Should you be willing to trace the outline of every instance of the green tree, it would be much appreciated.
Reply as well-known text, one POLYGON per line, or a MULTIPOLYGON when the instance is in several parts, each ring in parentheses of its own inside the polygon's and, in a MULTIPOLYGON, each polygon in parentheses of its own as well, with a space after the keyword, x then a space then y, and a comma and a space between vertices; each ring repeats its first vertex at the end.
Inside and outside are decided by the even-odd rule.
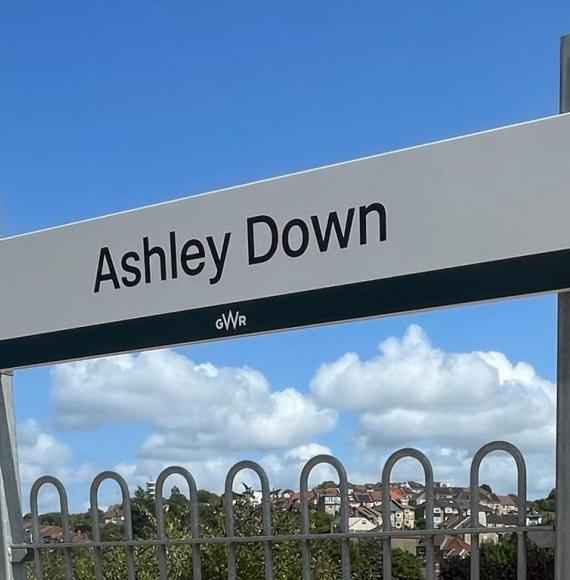
POLYGON ((124 537, 124 527, 122 524, 114 523, 109 523, 101 528, 101 541, 121 541, 124 537))
POLYGON ((406 551, 399 549, 393 549, 392 554, 393 580, 421 580, 422 576, 422 572, 421 567, 417 559, 413 555, 406 551))
POLYGON ((156 534, 155 507, 154 500, 146 490, 138 487, 133 498, 131 498, 131 512, 133 532, 134 538, 144 539, 152 537, 156 534))
MULTIPOLYGON (((349 547, 351 554, 353 580, 382 580, 382 543, 378 540, 350 540, 349 547)), ((332 533, 327 541, 309 541, 311 567, 314 580, 335 580, 341 577, 341 541, 332 533)), ((165 533, 169 538, 191 538, 191 513, 189 500, 174 487, 169 499, 164 501, 165 519, 165 533)), ((275 542, 272 547, 275 580, 295 580, 302 577, 301 541, 275 542)), ((156 520, 153 500, 144 490, 138 489, 132 499, 132 512, 136 539, 156 539, 156 520)), ((246 580, 264 578, 264 547, 258 543, 241 543, 236 546, 236 559, 238 578, 246 580)), ((236 534, 240 536, 258 536, 262 534, 261 508, 252 504, 246 497, 236 495, 234 507, 236 534)), ((218 544, 202 544, 200 554, 203 577, 209 580, 225 580, 227 576, 227 556, 225 546, 218 544)), ((167 546, 168 580, 192 580, 192 549, 188 546, 167 546)), ((226 534, 223 504, 218 496, 201 494, 202 504, 210 507, 210 519, 200 522, 201 537, 220 537, 226 534)), ((158 551, 164 548, 146 547, 134 548, 137 580, 155 580, 158 576, 158 551)), ((123 580, 127 577, 124 547, 101 549, 105 580, 123 580)), ((412 555, 398 550, 393 550, 393 576, 395 580, 415 580, 420 578, 420 565, 412 555)), ((300 515, 297 510, 285 511, 274 510, 272 514, 272 530, 274 535, 295 535, 300 533, 300 515)), ((74 550, 74 580, 94 580, 93 549, 86 545, 85 549, 74 550)), ((48 549, 42 557, 46 580, 58 580, 64 577, 62 550, 48 549)), ((329 533, 331 516, 311 510, 310 515, 311 532, 316 533, 329 533)), ((101 529, 104 540, 123 541, 122 526, 109 524, 101 529)), ((33 566, 30 565, 28 578, 34 578, 33 566)))
POLYGON ((209 505, 213 507, 217 507, 221 505, 222 501, 221 497, 209 491, 205 490, 198 490, 197 493, 198 504, 205 504, 209 505))
POLYGON ((201 524, 213 525, 215 518, 215 511, 219 509, 222 505, 222 501, 221 497, 211 492, 204 490, 198 490, 197 496, 199 507, 199 516, 201 524))
POLYGON ((49 525, 54 526, 61 527, 62 521, 61 515, 58 511, 53 513, 46 513, 39 516, 39 521, 40 525, 49 525))
POLYGON ((333 519, 332 516, 324 512, 311 511, 310 514, 311 531, 318 533, 328 533, 331 531, 331 527, 333 519))
MULTIPOLYGON (((517 545, 515 536, 502 538, 497 544, 485 543, 481 545, 481 580, 516 580, 517 545)), ((539 548, 530 541, 527 547, 527 580, 550 580, 554 578, 554 550, 539 548)), ((455 557, 447 560, 443 565, 440 580, 470 580, 470 559, 455 557)))

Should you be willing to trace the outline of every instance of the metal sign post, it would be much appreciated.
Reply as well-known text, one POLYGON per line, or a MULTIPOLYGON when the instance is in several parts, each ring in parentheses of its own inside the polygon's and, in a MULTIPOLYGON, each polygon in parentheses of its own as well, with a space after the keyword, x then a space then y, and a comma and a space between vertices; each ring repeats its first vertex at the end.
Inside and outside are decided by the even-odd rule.
POLYGON ((0 577, 9 580, 25 580, 25 565, 23 561, 26 554, 23 550, 13 551, 9 548, 12 544, 24 542, 20 495, 19 478, 13 391, 13 377, 11 372, 0 371, 0 516, 0 545, 1 549, 0 558, 0 577))
MULTIPOLYGON (((558 293, 557 399, 556 460, 556 552, 555 560, 556 571, 555 576, 556 580, 567 580, 570 576, 570 394, 570 292, 558 293)), ((570 35, 566 35, 561 39, 560 113, 570 112, 570 35)))

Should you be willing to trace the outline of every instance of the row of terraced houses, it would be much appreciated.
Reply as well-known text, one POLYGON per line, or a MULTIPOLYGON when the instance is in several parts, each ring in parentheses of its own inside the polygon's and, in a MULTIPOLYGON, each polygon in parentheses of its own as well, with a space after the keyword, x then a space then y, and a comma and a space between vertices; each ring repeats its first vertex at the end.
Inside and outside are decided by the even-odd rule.
MULTIPOLYGON (((454 486, 448 483, 436 482, 434 489, 434 527, 441 529, 441 535, 436 536, 436 547, 443 558, 451 556, 467 556, 470 552, 471 538, 468 530, 471 514, 469 488, 454 486), (458 530, 465 529, 465 534, 451 536, 445 532, 451 529, 458 530)), ((426 493, 424 484, 413 481, 406 481, 390 485, 390 523, 393 528, 412 530, 425 525, 426 493)), ((370 532, 382 530, 382 501, 381 484, 349 485, 349 532, 370 532)), ((482 526, 489 528, 489 532, 480 536, 480 541, 497 542, 499 537, 496 529, 515 527, 518 519, 517 497, 512 495, 498 495, 483 486, 479 491, 479 521, 482 526)), ((326 513, 332 517, 331 532, 339 531, 340 491, 336 486, 312 488, 309 492, 309 502, 318 511, 326 513)), ((291 490, 280 491, 274 503, 282 509, 294 509, 299 503, 301 493, 291 490)), ((399 546, 418 555, 423 551, 422 540, 407 540, 392 541, 393 547, 399 546)), ((536 512, 528 510, 525 515, 527 526, 542 524, 542 517, 536 512)))

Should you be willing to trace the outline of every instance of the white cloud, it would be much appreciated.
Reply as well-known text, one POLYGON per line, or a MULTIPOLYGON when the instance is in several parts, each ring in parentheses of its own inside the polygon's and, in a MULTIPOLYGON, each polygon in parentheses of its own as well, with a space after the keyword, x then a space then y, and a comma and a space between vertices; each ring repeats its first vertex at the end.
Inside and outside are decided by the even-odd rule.
MULTIPOLYGON (((332 455, 331 448, 315 443, 302 445, 287 451, 280 456, 275 454, 268 455, 262 458, 260 462, 266 470, 274 486, 285 488, 299 489, 300 476, 304 466, 309 460, 318 455, 332 455)), ((338 476, 333 468, 327 464, 318 464, 313 469, 309 475, 309 485, 316 485, 323 481, 328 480, 338 481, 338 476)))
POLYGON ((55 405, 57 426, 68 429, 88 429, 115 422, 129 422, 152 426, 156 430, 143 444, 140 455, 144 458, 173 460, 201 458, 215 451, 279 449, 303 443, 335 426, 337 418, 336 411, 320 408, 309 398, 292 388, 272 391, 269 383, 262 373, 247 367, 217 367, 209 363, 197 364, 170 349, 131 355, 126 355, 62 365, 54 368, 52 396, 55 405))
MULTIPOLYGON (((119 421, 149 426, 152 433, 141 442, 138 454, 117 467, 131 485, 142 485, 168 465, 179 464, 193 472, 199 487, 221 491, 226 472, 238 460, 252 453, 267 470, 272 487, 298 487, 300 471, 310 457, 322 453, 338 453, 338 445, 351 444, 350 455, 343 456, 351 482, 379 481, 384 462, 393 450, 403 446, 420 447, 434 464, 435 478, 467 485, 471 459, 475 451, 490 440, 503 439, 520 446, 527 460, 530 496, 548 492, 553 480, 555 385, 539 376, 528 363, 513 363, 501 352, 448 353, 432 346, 421 328, 412 325, 401 339, 392 337, 381 344, 377 355, 366 361, 351 352, 319 368, 311 382, 311 396, 293 389, 273 390, 261 372, 245 367, 217 367, 208 363, 198 365, 177 352, 166 350, 63 365, 54 369, 52 394, 56 412, 56 424, 65 429, 92 429, 119 421), (339 414, 354 416, 335 431, 339 414), (330 432, 327 446, 314 442, 317 436, 330 432)), ((515 492, 514 468, 510 459, 496 455, 483 462, 480 480, 489 482, 502 492, 515 492)), ((392 479, 424 479, 421 470, 413 460, 398 463, 392 479)), ((320 465, 311 476, 311 483, 335 478, 332 469, 320 465)), ((259 487, 253 474, 244 473, 237 479, 259 487)))
MULTIPOLYGON (((20 478, 24 511, 29 510, 29 492, 34 482, 43 475, 51 475, 57 477, 62 483, 68 487, 68 492, 73 492, 76 485, 84 493, 88 493, 88 484, 96 472, 90 464, 72 465, 73 454, 70 446, 60 441, 53 435, 46 432, 35 419, 29 419, 17 425, 17 434, 20 478)), ((41 511, 59 510, 59 500, 54 488, 50 486, 46 486, 40 491, 39 504, 41 511)))
POLYGON ((35 419, 29 419, 18 425, 17 430, 18 447, 20 463, 21 467, 25 470, 29 469, 36 471, 43 469, 62 466, 71 458, 72 452, 69 446, 59 441, 52 435, 45 433, 35 419))
POLYGON ((495 352, 447 353, 432 347, 420 326, 410 326, 402 340, 391 338, 380 344, 380 354, 364 362, 355 354, 349 353, 332 363, 322 365, 315 375, 311 387, 316 399, 328 407, 347 410, 359 415, 361 419, 361 442, 368 447, 384 447, 409 441, 431 440, 442 446, 463 444, 470 448, 485 442, 497 434, 506 435, 539 449, 552 441, 554 424, 555 386, 538 376, 530 365, 524 363, 512 364, 504 354, 495 352))
MULTIPOLYGON (((470 458, 479 447, 491 440, 505 439, 519 446, 525 453, 533 483, 546 489, 552 483, 555 430, 555 385, 537 375, 533 368, 525 363, 513 363, 502 353, 492 352, 448 353, 433 347, 420 327, 411 325, 402 339, 390 338, 379 345, 379 354, 369 360, 361 360, 357 354, 348 353, 331 363, 322 365, 313 378, 311 388, 316 400, 326 407, 349 411, 358 417, 359 425, 354 439, 362 455, 376 450, 384 461, 389 451, 402 446, 418 446, 426 451, 436 466, 436 478, 467 481, 470 458)), ((493 464, 493 474, 500 479, 509 478, 510 464, 501 459, 490 458, 483 466, 484 471, 493 464)))
MULTIPOLYGON (((321 454, 331 454, 330 448, 316 443, 310 443, 292 448, 282 453, 272 453, 256 459, 268 475, 271 488, 289 488, 298 489, 302 468, 309 459, 321 454)), ((208 489, 220 494, 224 488, 226 474, 232 466, 244 457, 237 454, 225 454, 221 452, 213 457, 206 457, 189 462, 177 462, 176 464, 188 470, 193 476, 199 489, 208 489)), ((136 462, 119 464, 114 468, 125 477, 132 489, 137 486, 145 487, 146 482, 157 477, 161 470, 173 464, 172 462, 155 458, 138 458, 136 462)), ((324 480, 338 480, 336 473, 331 467, 325 464, 320 464, 313 469, 309 478, 309 485, 315 485, 324 480)), ((244 470, 237 475, 234 484, 234 490, 241 491, 243 482, 255 489, 260 489, 259 477, 252 470, 244 470)), ((178 486, 186 494, 187 488, 183 480, 176 476, 171 476, 166 485, 167 492, 174 484, 178 486)), ((115 500, 118 500, 118 493, 115 493, 115 500)))

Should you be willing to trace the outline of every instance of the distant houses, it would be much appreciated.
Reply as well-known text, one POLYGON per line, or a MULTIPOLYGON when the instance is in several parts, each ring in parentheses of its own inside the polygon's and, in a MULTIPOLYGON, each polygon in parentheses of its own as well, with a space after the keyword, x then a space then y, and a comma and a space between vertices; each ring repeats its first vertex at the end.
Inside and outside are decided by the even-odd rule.
POLYGON ((107 511, 103 515, 103 525, 114 524, 123 524, 125 519, 124 515, 124 511, 121 505, 115 505, 109 507, 107 511))
MULTIPOLYGON (((40 542, 45 544, 60 543, 64 542, 63 533, 63 529, 59 526, 48 524, 43 524, 39 526, 40 542)), ((83 528, 70 531, 70 541, 73 543, 80 543, 89 541, 90 537, 86 530, 83 528)), ((23 523, 25 542, 32 542, 32 522, 30 518, 24 518, 23 523)))
MULTIPOLYGON (((434 537, 437 560, 441 560, 454 556, 464 557, 470 554, 472 540, 470 531, 471 519, 471 500, 469 487, 456 487, 450 483, 436 482, 434 486, 434 528, 442 531, 434 537)), ((390 526, 396 530, 413 530, 417 527, 424 528, 426 517, 426 492, 424 484, 413 481, 404 481, 390 485, 390 526)), ((505 528, 516 527, 518 520, 517 496, 495 494, 485 486, 478 489, 478 521, 480 527, 488 528, 487 532, 479 533, 479 542, 497 542, 505 528)), ((348 484, 348 532, 360 534, 383 530, 382 511, 382 489, 380 483, 362 485, 348 484)), ((308 492, 307 499, 311 507, 317 511, 327 514, 332 518, 331 531, 337 534, 341 529, 340 517, 341 497, 339 487, 314 488, 308 492)), ((425 554, 425 539, 406 540, 404 548, 419 557, 425 554)), ((530 510, 525 514, 526 526, 542 525, 542 518, 538 512, 530 510)), ((300 502, 300 493, 288 490, 286 501, 289 509, 294 509, 300 502)))

